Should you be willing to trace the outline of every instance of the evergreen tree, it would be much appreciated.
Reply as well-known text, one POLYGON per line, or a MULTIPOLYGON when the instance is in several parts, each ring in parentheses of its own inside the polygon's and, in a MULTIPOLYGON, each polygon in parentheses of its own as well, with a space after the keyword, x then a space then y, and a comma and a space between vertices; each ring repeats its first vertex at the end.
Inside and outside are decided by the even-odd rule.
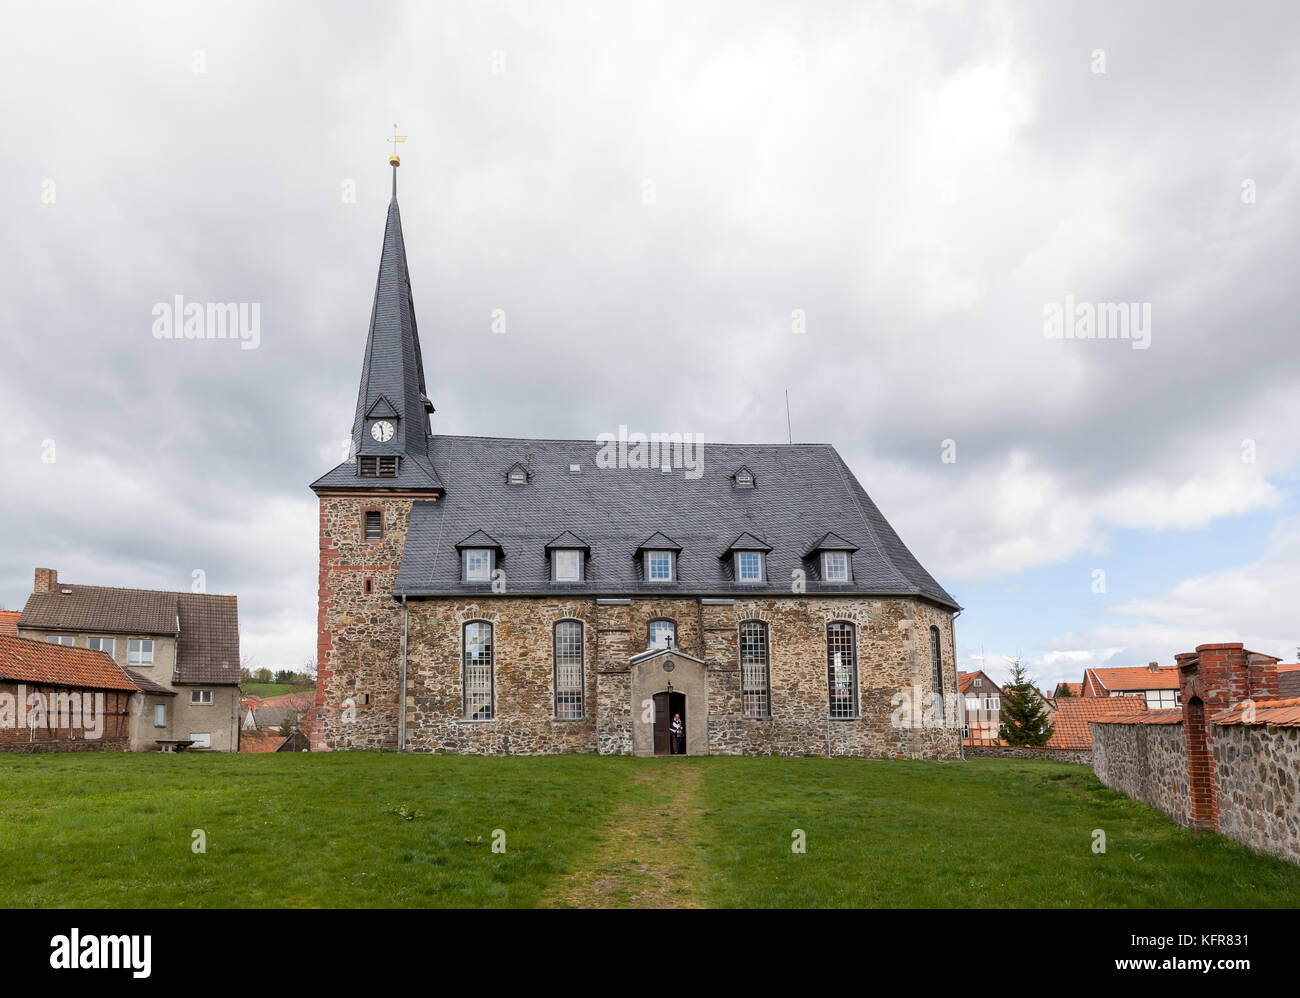
POLYGON ((1054 730, 1049 721, 1049 713, 1046 705, 1038 693, 1033 680, 1018 658, 1011 663, 1011 681, 1003 686, 1003 693, 1000 706, 1000 735, 1009 745, 1040 747, 1046 744, 1054 730))
POLYGON ((1074 696, 1067 682, 1058 685, 1056 694, 1057 698, 1066 698, 1074 696))

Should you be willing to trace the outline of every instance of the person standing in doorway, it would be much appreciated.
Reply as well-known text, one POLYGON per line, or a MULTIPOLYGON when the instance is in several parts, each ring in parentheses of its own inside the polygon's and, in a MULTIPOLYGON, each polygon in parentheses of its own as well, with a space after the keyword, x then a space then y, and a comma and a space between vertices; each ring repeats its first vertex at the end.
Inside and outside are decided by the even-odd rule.
POLYGON ((684 728, 680 713, 674 714, 670 727, 670 750, 671 754, 684 754, 683 735, 684 737, 684 728))

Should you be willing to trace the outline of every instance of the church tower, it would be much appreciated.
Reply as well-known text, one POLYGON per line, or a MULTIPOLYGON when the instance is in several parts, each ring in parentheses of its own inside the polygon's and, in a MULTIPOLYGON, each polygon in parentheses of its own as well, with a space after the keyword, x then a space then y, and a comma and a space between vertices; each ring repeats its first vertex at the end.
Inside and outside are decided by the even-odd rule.
POLYGON ((400 564, 413 503, 438 501, 444 489, 429 457, 430 416, 433 411, 426 389, 396 189, 398 157, 392 155, 393 184, 347 460, 311 485, 320 503, 317 687, 312 750, 397 748, 403 699, 401 687, 403 612, 392 593, 400 564))

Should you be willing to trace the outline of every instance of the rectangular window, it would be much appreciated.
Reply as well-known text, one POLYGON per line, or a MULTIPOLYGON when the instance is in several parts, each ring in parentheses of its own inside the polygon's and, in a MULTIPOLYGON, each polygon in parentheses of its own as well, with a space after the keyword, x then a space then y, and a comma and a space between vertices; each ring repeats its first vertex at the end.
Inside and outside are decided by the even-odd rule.
POLYGON ((154 641, 150 639, 130 639, 128 645, 128 665, 152 665, 154 661, 154 641))
POLYGON ((465 718, 475 720, 491 720, 494 715, 494 671, 493 624, 481 621, 471 621, 464 626, 464 653, 463 678, 465 718))
POLYGON ((667 551, 650 551, 645 554, 646 578, 650 582, 673 581, 673 552, 667 551))
POLYGON ((212 691, 196 689, 191 691, 191 697, 190 701, 192 705, 211 705, 213 701, 212 691))
POLYGON ((45 638, 45 642, 66 646, 75 646, 75 637, 66 635, 50 635, 45 638))
POLYGON ((760 621, 745 621, 740 626, 739 635, 742 678, 742 707, 744 716, 756 718, 770 717, 768 626, 760 621))
POLYGON ((111 657, 115 654, 115 639, 102 637, 90 637, 88 640, 88 647, 92 650, 101 651, 107 654, 111 657))
POLYGON ((369 510, 364 512, 364 539, 368 541, 383 539, 383 515, 381 510, 369 510))
POLYGON ((563 582, 582 582, 582 552, 578 550, 566 550, 554 551, 554 576, 556 581, 563 582))
POLYGON ((823 552, 823 580, 830 582, 849 582, 849 564, 848 553, 843 551, 823 552))
POLYGON ((736 574, 739 582, 761 582, 763 578, 762 555, 758 552, 737 552, 736 557, 736 574))
POLYGON ((827 626, 827 643, 828 686, 830 695, 829 712, 832 718, 852 718, 857 716, 856 703, 856 638, 854 625, 846 622, 834 622, 827 626))
POLYGON ((670 642, 675 643, 675 622, 667 619, 659 619, 650 621, 648 628, 649 649, 669 647, 670 642))
POLYGON ((398 469, 398 458, 394 456, 361 456, 359 460, 358 472, 360 477, 376 477, 383 478, 396 477, 398 469))
POLYGON ((154 708, 154 727, 166 727, 166 706, 163 704, 157 704, 154 708))
POLYGON ((1171 709, 1179 706, 1178 699, 1178 691, 1172 690, 1147 690, 1146 701, 1148 709, 1171 709))
POLYGON ((465 553, 465 580, 471 582, 490 582, 492 570, 492 551, 488 549, 468 549, 465 553))
POLYGON ((583 718, 583 624, 579 621, 559 621, 555 626, 554 647, 555 715, 559 720, 574 720, 583 718))
POLYGON ((997 697, 986 697, 984 700, 984 709, 991 712, 1000 710, 1000 699, 997 697))
POLYGON ((194 747, 211 748, 210 733, 205 732, 203 733, 195 733, 191 732, 188 737, 193 743, 194 747))

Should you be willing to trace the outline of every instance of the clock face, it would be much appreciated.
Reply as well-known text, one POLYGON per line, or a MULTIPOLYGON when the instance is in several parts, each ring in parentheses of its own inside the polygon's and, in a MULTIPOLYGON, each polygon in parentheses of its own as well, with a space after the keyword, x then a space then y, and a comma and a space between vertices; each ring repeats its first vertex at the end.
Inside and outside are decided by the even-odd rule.
POLYGON ((394 436, 394 428, 391 422, 385 421, 379 421, 372 425, 371 434, 374 439, 379 442, 388 442, 394 436))

